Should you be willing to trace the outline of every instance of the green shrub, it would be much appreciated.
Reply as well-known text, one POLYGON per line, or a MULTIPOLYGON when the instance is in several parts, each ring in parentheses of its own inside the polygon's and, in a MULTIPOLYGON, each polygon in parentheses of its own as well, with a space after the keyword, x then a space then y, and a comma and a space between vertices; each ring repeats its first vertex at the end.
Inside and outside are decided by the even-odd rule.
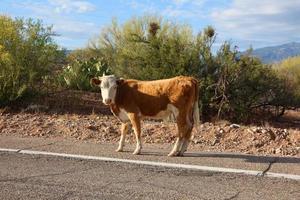
POLYGON ((199 68, 199 54, 200 44, 198 41, 201 36, 194 36, 191 27, 187 25, 176 24, 158 17, 148 16, 138 18, 134 18, 120 25, 114 20, 111 25, 105 28, 97 41, 94 41, 92 46, 100 52, 105 59, 114 74, 127 78, 133 78, 145 80, 161 79, 178 75, 185 75, 190 74, 199 68))
POLYGON ((115 21, 109 26, 104 29, 98 39, 93 41, 91 46, 106 62, 113 73, 121 77, 145 80, 151 80, 172 77, 178 75, 186 75, 193 76, 199 79, 200 83, 200 106, 203 120, 206 120, 206 116, 217 115, 218 117, 234 119, 236 121, 244 121, 253 116, 253 111, 268 105, 274 106, 291 105, 290 99, 296 100, 286 89, 286 85, 283 78, 278 77, 271 67, 262 63, 259 59, 251 57, 250 54, 242 54, 228 42, 224 42, 216 54, 213 53, 212 47, 216 39, 216 34, 214 29, 209 26, 197 35, 193 34, 191 27, 185 24, 179 24, 154 16, 145 16, 138 18, 133 18, 121 25, 115 21))
POLYGON ((99 59, 95 58, 91 58, 87 60, 75 60, 71 63, 68 65, 63 67, 63 70, 60 76, 61 83, 67 86, 67 88, 73 89, 84 90, 91 90, 92 88, 90 84, 90 80, 91 78, 96 76, 100 76, 104 73, 109 75, 109 71, 106 65, 99 59))
POLYGON ((287 58, 279 63, 273 65, 273 68, 278 77, 281 79, 281 83, 283 83, 282 88, 282 92, 284 96, 276 102, 277 104, 288 107, 300 107, 300 56, 296 56, 296 57, 287 58))
POLYGON ((246 121, 255 114, 252 112, 259 108, 263 108, 266 106, 278 106, 280 101, 285 98, 289 98, 286 92, 283 92, 284 84, 282 80, 277 76, 269 65, 264 65, 259 59, 249 56, 250 54, 241 55, 236 48, 232 48, 230 44, 225 42, 221 47, 213 58, 206 77, 202 82, 202 94, 200 91, 200 98, 205 99, 208 103, 205 108, 210 111, 207 113, 213 113, 219 117, 233 119, 236 121, 246 121))
POLYGON ((53 42, 52 37, 54 35, 50 27, 44 27, 40 21, 35 21, 31 19, 26 20, 20 19, 13 19, 7 16, 0 15, 0 106, 5 105, 24 96, 26 94, 30 92, 35 92, 40 88, 44 76, 50 73, 58 58, 62 56, 61 51, 58 50, 58 46, 53 42))
POLYGON ((95 49, 87 48, 81 48, 79 49, 73 50, 66 56, 66 60, 68 64, 71 64, 78 61, 89 61, 91 59, 101 59, 102 61, 102 56, 100 56, 99 52, 94 50, 95 49))

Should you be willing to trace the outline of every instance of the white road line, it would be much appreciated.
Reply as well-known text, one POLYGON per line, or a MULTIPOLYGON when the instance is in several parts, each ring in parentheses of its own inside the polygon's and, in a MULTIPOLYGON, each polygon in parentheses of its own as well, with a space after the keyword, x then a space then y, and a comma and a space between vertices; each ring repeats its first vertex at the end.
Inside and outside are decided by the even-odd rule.
MULTIPOLYGON (((12 152, 24 154, 36 155, 59 156, 59 157, 72 158, 90 160, 94 160, 114 162, 120 162, 134 164, 153 166, 172 168, 190 169, 195 170, 209 171, 216 172, 235 173, 248 175, 261 176, 263 172, 261 171, 249 170, 229 168, 215 167, 195 165, 183 164, 170 163, 160 162, 149 161, 137 160, 124 159, 105 157, 91 156, 72 154, 58 153, 42 151, 21 150, 17 149, 10 149, 0 148, 0 151, 5 152, 12 152)), ((300 180, 300 175, 290 174, 278 173, 268 172, 263 175, 269 177, 284 178, 298 180, 300 180)))
POLYGON ((20 149, 10 149, 4 148, 0 148, 0 151, 7 152, 13 152, 17 153, 18 152, 22 150, 20 149))

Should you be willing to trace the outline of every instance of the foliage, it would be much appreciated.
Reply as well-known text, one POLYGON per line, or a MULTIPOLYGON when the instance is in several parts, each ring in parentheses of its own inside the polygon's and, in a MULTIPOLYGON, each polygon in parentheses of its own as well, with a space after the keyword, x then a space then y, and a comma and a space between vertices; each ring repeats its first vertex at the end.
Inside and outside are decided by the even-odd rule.
POLYGON ((206 116, 210 114, 215 114, 219 117, 226 118, 230 118, 239 121, 247 120, 252 113, 253 109, 269 104, 275 100, 279 96, 278 85, 279 80, 270 67, 262 64, 261 61, 248 55, 241 55, 236 48, 231 47, 230 43, 225 42, 220 48, 215 56, 210 57, 210 62, 207 62, 207 69, 204 74, 204 78, 202 81, 200 96, 202 98, 202 102, 207 102, 203 106, 202 111, 206 111, 202 115, 206 116))
POLYGON ((87 61, 91 59, 102 59, 98 51, 95 50, 90 48, 81 48, 79 49, 73 50, 67 55, 66 60, 69 64, 73 63, 77 61, 87 61))
POLYGON ((285 95, 285 98, 280 99, 278 103, 279 104, 287 105, 295 107, 300 107, 300 56, 295 56, 297 57, 291 57, 284 60, 279 63, 273 65, 273 69, 284 84, 283 87, 284 87, 282 91, 285 95))
MULTIPOLYGON (((236 48, 232 48, 230 43, 225 42, 218 51, 216 55, 212 57, 212 62, 208 62, 207 68, 209 69, 205 78, 202 82, 202 93, 200 93, 200 98, 208 99, 208 105, 203 105, 208 111, 202 114, 216 113, 218 117, 229 118, 239 121, 244 121, 249 119, 253 116, 254 112, 258 109, 265 112, 268 107, 271 106, 277 110, 282 109, 282 111, 276 114, 283 114, 285 108, 293 107, 299 107, 300 100, 298 91, 299 87, 299 82, 295 81, 297 76, 298 65, 293 65, 295 66, 294 70, 289 69, 288 72, 294 74, 293 78, 289 78, 286 76, 282 76, 283 70, 278 67, 274 70, 270 65, 265 65, 258 59, 251 56, 251 50, 246 54, 241 54, 236 48)), ((289 66, 294 66, 291 64, 286 64, 289 66)))
POLYGON ((126 78, 133 78, 145 80, 161 79, 178 75, 186 75, 191 74, 197 70, 199 65, 199 60, 198 58, 200 46, 199 40, 200 36, 194 36, 191 27, 187 25, 179 25, 155 16, 146 16, 139 18, 134 18, 126 22, 122 25, 118 25, 117 21, 113 21, 111 25, 105 28, 99 38, 93 42, 92 46, 100 51, 111 69, 116 75, 125 77, 126 78))
POLYGON ((70 64, 64 67, 62 72, 60 75, 60 79, 62 84, 66 85, 68 88, 82 90, 91 90, 90 79, 95 76, 99 76, 103 74, 104 73, 109 74, 109 71, 106 65, 100 60, 92 57, 87 60, 75 60, 70 64))
POLYGON ((0 105, 4 105, 21 97, 27 93, 36 90, 43 79, 43 77, 51 72, 51 68, 62 54, 58 49, 58 46, 53 41, 52 37, 54 34, 51 27, 44 27, 41 21, 35 21, 31 19, 23 20, 25 19, 13 19, 7 16, 0 15, 0 105))
POLYGON ((291 105, 286 99, 294 99, 291 93, 285 90, 286 85, 282 78, 278 77, 269 65, 265 65, 258 59, 250 56, 250 52, 242 55, 239 51, 228 42, 224 42, 216 54, 213 53, 212 47, 216 39, 216 33, 213 27, 209 26, 195 36, 190 26, 183 24, 177 24, 159 17, 153 16, 146 16, 138 18, 133 18, 120 26, 115 19, 111 25, 104 29, 98 39, 92 43, 92 48, 100 53, 106 61, 112 72, 121 77, 148 80, 159 79, 171 77, 178 75, 186 75, 193 76, 199 79, 200 83, 200 106, 202 113, 202 118, 204 121, 206 116, 216 115, 223 118, 229 118, 239 121, 248 120, 254 110, 268 105, 281 106, 291 105))

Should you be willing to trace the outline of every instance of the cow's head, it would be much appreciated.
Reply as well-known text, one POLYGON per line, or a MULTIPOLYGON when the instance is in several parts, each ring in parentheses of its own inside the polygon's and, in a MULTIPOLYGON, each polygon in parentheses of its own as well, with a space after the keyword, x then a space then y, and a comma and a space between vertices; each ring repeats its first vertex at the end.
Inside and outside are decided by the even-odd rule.
POLYGON ((118 79, 113 75, 104 75, 101 77, 96 77, 91 79, 91 84, 97 86, 101 88, 101 92, 102 98, 104 104, 109 105, 113 103, 115 103, 115 99, 117 90, 117 86, 124 80, 122 79, 118 79))

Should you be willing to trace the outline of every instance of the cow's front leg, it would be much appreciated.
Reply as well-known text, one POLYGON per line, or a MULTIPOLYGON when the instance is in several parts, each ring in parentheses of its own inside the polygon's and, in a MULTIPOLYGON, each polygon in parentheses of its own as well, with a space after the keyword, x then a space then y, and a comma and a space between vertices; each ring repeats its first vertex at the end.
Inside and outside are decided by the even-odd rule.
POLYGON ((142 146, 141 137, 141 123, 140 119, 137 114, 133 113, 132 114, 128 114, 128 116, 131 122, 132 126, 133 129, 135 134, 136 140, 136 148, 133 153, 133 154, 137 155, 141 153, 142 146))
POLYGON ((123 150, 125 138, 127 133, 128 133, 129 127, 129 123, 122 123, 121 128, 121 135, 118 148, 116 151, 118 152, 122 152, 123 150))
POLYGON ((187 148, 190 142, 188 139, 184 138, 183 137, 182 145, 181 149, 178 155, 180 156, 184 156, 183 155, 187 150, 187 148))
POLYGON ((172 156, 178 156, 180 152, 181 146, 182 148, 183 139, 178 137, 172 150, 172 151, 167 155, 171 157, 172 156))

